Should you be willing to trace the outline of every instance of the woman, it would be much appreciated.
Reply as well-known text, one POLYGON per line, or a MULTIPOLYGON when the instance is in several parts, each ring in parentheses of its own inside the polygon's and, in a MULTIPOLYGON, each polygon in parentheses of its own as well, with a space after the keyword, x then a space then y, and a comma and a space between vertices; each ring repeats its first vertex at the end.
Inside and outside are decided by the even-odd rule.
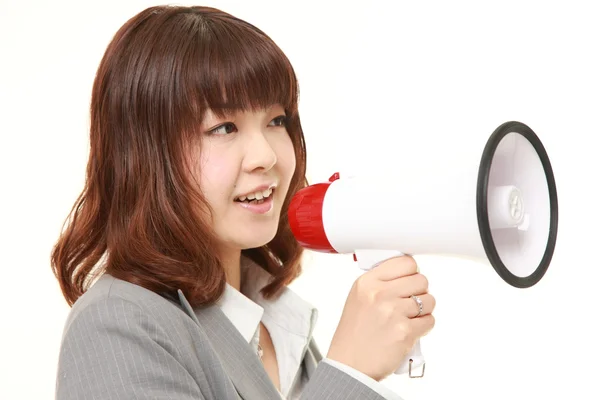
POLYGON ((432 329, 434 300, 427 292, 427 281, 418 271, 413 259, 406 257, 390 260, 359 278, 353 286, 327 356, 323 359, 311 336, 317 311, 286 287, 299 275, 302 250, 287 227, 286 212, 292 194, 305 185, 305 144, 298 112, 296 76, 286 56, 263 32, 246 22, 213 8, 164 6, 148 8, 128 21, 115 35, 100 64, 92 91, 90 149, 86 185, 52 254, 52 267, 71 309, 61 345, 56 391, 58 399, 281 399, 327 399, 389 399, 398 397, 377 382, 393 372, 418 338, 432 329), (420 295, 424 306, 421 313, 410 295, 420 295))

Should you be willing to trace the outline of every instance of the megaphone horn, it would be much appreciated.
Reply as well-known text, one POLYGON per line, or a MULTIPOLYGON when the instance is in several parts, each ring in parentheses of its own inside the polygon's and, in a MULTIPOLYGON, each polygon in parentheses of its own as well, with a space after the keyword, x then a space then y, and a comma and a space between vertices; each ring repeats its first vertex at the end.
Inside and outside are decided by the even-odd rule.
MULTIPOLYGON (((328 181, 307 186, 293 195, 288 212, 289 223, 294 236, 303 247, 320 252, 354 254, 360 268, 370 270, 387 259, 401 255, 442 255, 471 258, 489 262, 500 277, 515 288, 527 288, 533 286, 544 276, 551 262, 557 238, 558 220, 558 204, 556 186, 550 160, 541 141, 531 128, 521 122, 509 121, 499 126, 489 138, 483 150, 476 159, 462 158, 455 165, 430 168, 413 175, 391 172, 348 177, 335 173, 328 181)), ((412 368, 425 365, 418 342, 396 374, 412 373, 412 368)))

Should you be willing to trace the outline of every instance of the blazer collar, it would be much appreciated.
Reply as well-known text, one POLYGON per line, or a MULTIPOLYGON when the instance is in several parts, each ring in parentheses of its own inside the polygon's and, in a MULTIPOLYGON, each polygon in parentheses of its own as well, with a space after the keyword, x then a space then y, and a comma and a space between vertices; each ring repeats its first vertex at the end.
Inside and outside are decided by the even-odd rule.
POLYGON ((281 396, 272 383, 259 359, 253 352, 245 339, 217 305, 213 305, 200 309, 195 312, 181 291, 178 290, 179 300, 185 312, 198 324, 202 327, 207 335, 225 370, 242 399, 251 400, 281 400, 281 396))

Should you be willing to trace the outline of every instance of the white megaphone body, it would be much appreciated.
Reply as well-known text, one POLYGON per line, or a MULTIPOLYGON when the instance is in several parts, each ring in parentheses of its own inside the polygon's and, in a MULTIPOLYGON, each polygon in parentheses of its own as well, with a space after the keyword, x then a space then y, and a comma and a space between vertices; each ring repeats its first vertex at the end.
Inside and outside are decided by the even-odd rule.
MULTIPOLYGON (((472 258, 488 262, 503 280, 514 287, 523 288, 531 287, 543 277, 552 259, 557 236, 558 220, 557 192, 550 160, 540 140, 529 127, 519 122, 511 121, 500 125, 489 138, 483 152, 454 166, 441 165, 419 172, 418 177, 410 179, 407 173, 393 171, 348 177, 334 174, 328 182, 314 184, 300 190, 292 198, 288 213, 289 223, 295 237, 304 248, 320 252, 353 254, 361 269, 370 270, 385 260, 402 255, 443 255, 472 258)), ((418 341, 395 374, 407 374, 411 377, 423 377, 425 361, 418 341), (422 375, 413 375, 412 371, 422 366, 422 375)))

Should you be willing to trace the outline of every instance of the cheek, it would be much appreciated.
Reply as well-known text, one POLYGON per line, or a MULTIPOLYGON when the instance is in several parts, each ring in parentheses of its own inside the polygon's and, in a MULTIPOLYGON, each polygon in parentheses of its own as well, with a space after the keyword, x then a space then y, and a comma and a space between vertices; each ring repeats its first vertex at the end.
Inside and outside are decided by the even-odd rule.
POLYGON ((294 149, 293 144, 290 137, 286 135, 286 136, 279 141, 277 149, 277 157, 280 168, 289 182, 294 172, 296 165, 296 158, 294 149))
POLYGON ((217 162, 213 161, 212 163, 206 164, 202 171, 203 180, 208 183, 212 187, 218 187, 222 188, 224 183, 229 183, 232 179, 233 174, 234 176, 233 168, 225 162, 217 162))
POLYGON ((220 204, 231 194, 237 177, 235 167, 232 162, 225 157, 220 157, 213 154, 208 157, 202 155, 199 169, 201 189, 204 195, 214 209, 218 209, 220 204))

